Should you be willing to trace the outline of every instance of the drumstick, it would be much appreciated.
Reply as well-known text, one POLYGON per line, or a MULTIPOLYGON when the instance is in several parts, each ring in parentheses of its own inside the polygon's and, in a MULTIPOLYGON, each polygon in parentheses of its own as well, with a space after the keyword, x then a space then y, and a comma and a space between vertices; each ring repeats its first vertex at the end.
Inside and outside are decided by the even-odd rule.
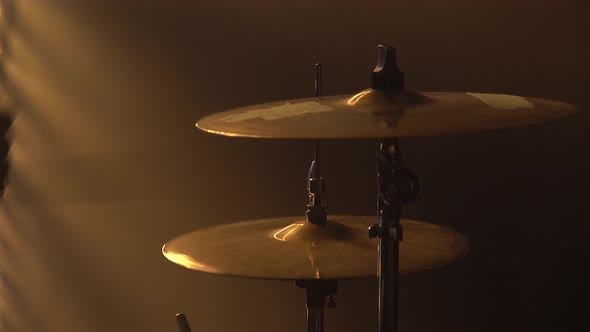
POLYGON ((175 316, 178 329, 179 332, 192 332, 187 319, 185 315, 181 313, 179 313, 175 316))

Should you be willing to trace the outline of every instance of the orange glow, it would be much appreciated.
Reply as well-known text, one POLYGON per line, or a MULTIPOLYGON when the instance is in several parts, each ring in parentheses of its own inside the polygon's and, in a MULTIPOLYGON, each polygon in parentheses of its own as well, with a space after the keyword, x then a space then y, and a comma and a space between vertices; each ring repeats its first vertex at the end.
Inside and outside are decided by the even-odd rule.
POLYGON ((288 236, 294 231, 300 227, 304 226, 304 224, 302 223, 294 223, 296 224, 292 224, 285 227, 273 234, 273 237, 278 240, 282 241, 286 241, 288 236))
POLYGON ((347 104, 350 105, 354 105, 361 99, 368 94, 371 93, 371 90, 365 90, 356 94, 349 99, 347 100, 347 104))
POLYGON ((167 252, 165 249, 165 244, 162 248, 162 252, 167 259, 177 264, 185 267, 191 269, 201 269, 205 267, 204 265, 197 262, 190 257, 186 255, 174 252, 167 252))

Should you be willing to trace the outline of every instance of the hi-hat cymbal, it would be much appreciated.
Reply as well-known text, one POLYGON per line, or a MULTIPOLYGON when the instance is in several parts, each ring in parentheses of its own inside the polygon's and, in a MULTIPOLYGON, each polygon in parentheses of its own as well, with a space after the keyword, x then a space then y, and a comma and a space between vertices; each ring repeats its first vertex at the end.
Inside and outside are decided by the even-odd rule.
POLYGON ((448 92, 428 92, 418 93, 405 91, 391 96, 379 90, 367 89, 353 96, 343 95, 300 99, 267 103, 243 107, 210 115, 203 118, 196 124, 198 128, 211 133, 229 136, 266 138, 367 138, 425 136, 467 132, 516 127, 555 120, 575 112, 576 108, 572 105, 563 102, 534 98, 500 94, 448 92))
MULTIPOLYGON (((162 250, 167 259, 186 268, 216 274, 266 279, 339 279, 363 277, 375 277, 377 273, 377 238, 368 238, 368 227, 375 222, 376 217, 331 215, 324 227, 308 223, 303 217, 287 217, 248 221, 222 225, 200 230, 183 235, 165 244, 162 250)), ((468 250, 468 241, 460 234, 448 228, 424 222, 402 219, 404 230, 403 240, 400 244, 400 272, 405 273, 428 269, 451 262, 466 254, 468 250)))

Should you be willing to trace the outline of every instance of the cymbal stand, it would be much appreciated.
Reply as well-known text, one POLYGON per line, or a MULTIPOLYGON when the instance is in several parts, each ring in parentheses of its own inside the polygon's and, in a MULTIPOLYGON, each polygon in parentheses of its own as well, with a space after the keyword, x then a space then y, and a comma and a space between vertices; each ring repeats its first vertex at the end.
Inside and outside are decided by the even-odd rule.
POLYGON ((398 332, 398 301, 399 279, 399 243, 404 236, 400 222, 402 204, 410 203, 418 194, 418 179, 410 169, 401 166, 401 155, 397 139, 381 139, 378 156, 378 223, 369 228, 369 237, 379 237, 378 246, 379 253, 378 260, 378 277, 379 289, 378 312, 378 332, 398 332))
POLYGON ((324 322, 324 309, 326 305, 330 308, 335 307, 334 295, 337 290, 337 280, 329 279, 318 279, 316 280, 295 280, 295 286, 307 289, 306 290, 307 324, 308 328, 308 332, 323 332, 324 322))
MULTIPOLYGON (((399 255, 399 243, 403 237, 402 227, 400 221, 402 205, 414 201, 420 188, 416 175, 409 168, 401 167, 401 154, 397 138, 384 138, 380 141, 377 164, 378 189, 377 202, 378 223, 373 225, 369 229, 369 237, 378 237, 378 282, 379 286, 378 301, 378 332, 398 332, 399 255)), ((383 91, 393 100, 397 94, 404 90, 405 76, 398 66, 396 59, 396 50, 392 47, 379 45, 377 65, 371 75, 371 89, 383 91)))
MULTIPOLYGON (((319 279, 315 280, 295 280, 295 286, 306 289, 306 296, 307 318, 308 332, 323 332, 324 322, 324 309, 326 304, 330 307, 335 307, 334 296, 337 289, 337 281, 329 279, 324 280, 319 279)), ((320 227, 325 225, 327 221, 327 208, 322 198, 325 193, 325 179, 320 176, 320 148, 319 139, 314 139, 314 159, 310 166, 307 178, 308 203, 306 206, 306 216, 309 223, 320 227)), ((321 64, 315 63, 315 95, 319 98, 321 94, 321 64)))
MULTIPOLYGON (((327 208, 322 199, 323 194, 325 194, 325 188, 326 184, 325 179, 320 176, 320 144, 318 139, 314 139, 314 159, 311 164, 307 178, 307 188, 309 201, 307 205, 306 216, 309 223, 320 226, 324 226, 327 220, 327 208)), ((319 98, 321 94, 321 63, 315 63, 315 95, 319 98)))

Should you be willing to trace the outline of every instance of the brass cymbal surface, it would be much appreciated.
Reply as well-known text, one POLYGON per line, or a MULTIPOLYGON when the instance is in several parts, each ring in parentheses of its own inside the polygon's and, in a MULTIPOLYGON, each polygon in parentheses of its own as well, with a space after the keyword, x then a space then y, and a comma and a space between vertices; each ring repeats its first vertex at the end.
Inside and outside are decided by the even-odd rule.
POLYGON ((517 127, 556 120, 576 112, 576 107, 563 102, 527 97, 499 94, 460 92, 424 92, 420 93, 405 91, 391 96, 379 90, 368 89, 351 96, 345 95, 308 98, 274 102, 248 106, 217 113, 205 117, 196 123, 198 128, 210 133, 228 136, 264 138, 364 138, 427 136, 517 127))
MULTIPOLYGON (((164 245, 162 251, 166 258, 175 263, 189 269, 223 275, 254 278, 291 280, 298 279, 341 279, 365 277, 377 277, 377 239, 368 237, 368 227, 376 222, 376 217, 362 216, 330 215, 324 227, 308 223, 304 217, 286 217, 255 220, 222 225, 195 231, 175 238, 164 245)), ((454 261, 468 252, 468 242, 465 237, 449 228, 424 222, 402 219, 404 230, 403 240, 400 244, 400 273, 406 273, 429 269, 454 261)))

